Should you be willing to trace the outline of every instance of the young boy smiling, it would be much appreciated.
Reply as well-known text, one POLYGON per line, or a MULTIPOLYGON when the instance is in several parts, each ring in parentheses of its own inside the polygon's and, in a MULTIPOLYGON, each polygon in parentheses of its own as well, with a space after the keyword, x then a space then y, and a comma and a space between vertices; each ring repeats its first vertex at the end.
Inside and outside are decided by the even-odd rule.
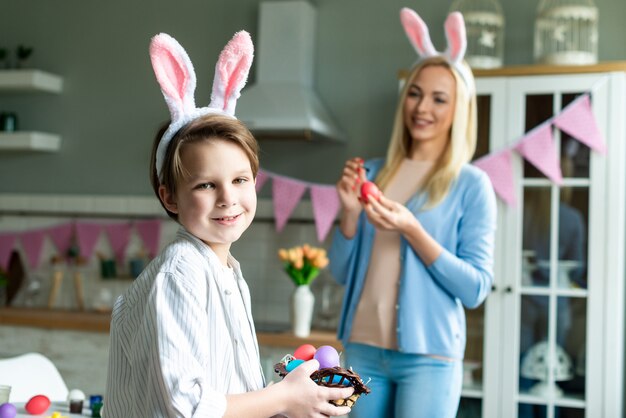
POLYGON ((276 415, 291 417, 315 417, 345 415, 351 408, 334 406, 328 401, 351 396, 353 388, 330 388, 317 386, 309 377, 320 364, 315 360, 306 362, 277 384, 265 387, 260 363, 258 343, 251 314, 249 290, 238 263, 230 253, 230 247, 252 223, 256 209, 255 179, 259 168, 257 143, 245 125, 234 117, 234 104, 245 81, 252 48, 248 33, 239 32, 222 53, 216 73, 211 103, 208 108, 195 108, 192 95, 195 88, 195 74, 186 53, 174 39, 164 34, 154 37, 151 47, 152 62, 173 120, 156 135, 153 148, 150 175, 154 191, 168 215, 181 225, 176 238, 159 254, 116 302, 112 313, 109 367, 103 414, 106 418, 161 417, 268 417, 276 415))

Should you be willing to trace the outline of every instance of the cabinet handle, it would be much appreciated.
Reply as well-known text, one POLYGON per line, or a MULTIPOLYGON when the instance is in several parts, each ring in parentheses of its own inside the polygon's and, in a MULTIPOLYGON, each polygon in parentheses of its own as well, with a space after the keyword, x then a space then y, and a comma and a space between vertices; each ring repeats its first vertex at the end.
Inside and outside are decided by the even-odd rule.
POLYGON ((497 288, 495 284, 492 284, 491 289, 492 292, 494 292, 498 289, 497 288))
POLYGON ((513 291, 512 287, 511 286, 507 286, 505 289, 505 292, 508 293, 512 293, 513 291))

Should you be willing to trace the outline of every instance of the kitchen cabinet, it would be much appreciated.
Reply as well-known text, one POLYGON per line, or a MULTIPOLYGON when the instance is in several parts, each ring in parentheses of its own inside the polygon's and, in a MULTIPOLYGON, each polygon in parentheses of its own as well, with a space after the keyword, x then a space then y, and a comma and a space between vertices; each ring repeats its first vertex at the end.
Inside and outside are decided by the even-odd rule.
MULTIPOLYGON (((38 70, 26 69, 21 69, 17 70, 0 70, 0 94, 46 93, 53 94, 57 94, 61 93, 63 86, 63 79, 59 76, 38 70)), ((60 147, 61 139, 59 135, 35 131, 16 131, 14 132, 0 132, 0 152, 21 151, 44 152, 50 152, 57 151, 60 147)))
POLYGON ((493 290, 481 308, 467 311, 468 336, 465 363, 465 378, 458 417, 545 417, 549 418, 588 417, 621 417, 623 412, 624 332, 624 279, 626 164, 626 63, 619 62, 578 67, 551 67, 537 66, 475 71, 477 77, 479 142, 476 157, 511 147, 529 130, 554 116, 580 94, 590 92, 593 112, 608 150, 605 156, 595 152, 553 127, 555 144, 562 165, 563 181, 560 186, 554 184, 515 152, 513 166, 517 204, 509 208, 499 200, 495 258, 495 279, 493 290))

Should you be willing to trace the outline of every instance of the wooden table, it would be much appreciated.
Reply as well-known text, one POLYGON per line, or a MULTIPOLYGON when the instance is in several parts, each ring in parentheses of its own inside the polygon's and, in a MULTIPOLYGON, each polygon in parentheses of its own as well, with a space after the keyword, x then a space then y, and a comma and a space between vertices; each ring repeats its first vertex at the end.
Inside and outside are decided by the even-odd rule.
MULTIPOLYGON (((18 308, 13 307, 9 308, 0 308, 0 325, 24 326, 48 329, 59 329, 108 333, 110 325, 110 312, 82 311, 77 311, 58 309, 48 309, 18 308)), ((309 337, 301 338, 288 331, 278 332, 256 332, 260 346, 295 348, 303 344, 308 343, 318 347, 322 345, 331 345, 339 351, 343 349, 341 344, 336 338, 336 333, 332 331, 313 330, 309 337)))

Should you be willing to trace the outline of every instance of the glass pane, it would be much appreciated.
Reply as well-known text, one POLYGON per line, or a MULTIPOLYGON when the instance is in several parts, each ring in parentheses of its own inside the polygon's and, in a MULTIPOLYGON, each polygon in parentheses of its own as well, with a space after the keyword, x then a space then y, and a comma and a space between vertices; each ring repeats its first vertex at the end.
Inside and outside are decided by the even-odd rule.
MULTIPOLYGON (((563 178, 589 178, 590 151, 589 148, 573 138, 566 133, 561 131, 560 134, 562 165, 563 178)), ((580 95, 572 93, 562 95, 562 107, 565 107, 580 95)))
POLYGON ((571 408, 557 407, 555 410, 555 418, 584 418, 585 416, 585 411, 582 409, 571 408))
POLYGON ((541 381, 548 375, 545 373, 546 363, 548 357, 544 347, 548 337, 549 296, 526 295, 521 298, 520 354, 521 358, 519 388, 519 393, 532 393, 541 389, 541 381))
POLYGON ((456 418, 482 418, 482 402, 480 399, 468 398, 461 398, 456 418))
MULTIPOLYGON (((550 94, 542 94, 540 95, 527 95, 525 107, 526 112, 525 117, 525 132, 527 132, 553 116, 553 109, 554 97, 550 94)), ((545 178, 545 176, 531 164, 528 161, 524 160, 524 177, 531 178, 545 178)))
POLYGON ((570 372, 568 376, 559 382, 559 386, 563 391, 563 395, 570 398, 585 399, 586 345, 586 298, 558 297, 557 326, 557 342, 563 349, 569 363, 570 372))
POLYGON ((463 380, 463 390, 482 390, 483 345, 484 337, 484 303, 479 308, 475 309, 466 310, 467 334, 467 339, 465 355, 463 362, 464 375, 463 380))
POLYGON ((559 260, 557 268, 558 284, 560 288, 587 288, 586 270, 587 260, 587 228, 589 193, 588 188, 575 188, 565 187, 560 190, 559 219, 559 260))
POLYGON ((477 159, 488 154, 490 150, 489 148, 491 109, 491 96, 487 95, 477 96, 477 139, 476 150, 473 157, 473 160, 477 159))
POLYGON ((523 235, 522 286, 532 286, 545 287, 549 286, 550 272, 550 213, 551 199, 549 186, 539 188, 527 188, 524 190, 523 235))
POLYGON ((520 418, 547 418, 547 409, 545 405, 533 405, 531 404, 519 403, 518 416, 520 418))

